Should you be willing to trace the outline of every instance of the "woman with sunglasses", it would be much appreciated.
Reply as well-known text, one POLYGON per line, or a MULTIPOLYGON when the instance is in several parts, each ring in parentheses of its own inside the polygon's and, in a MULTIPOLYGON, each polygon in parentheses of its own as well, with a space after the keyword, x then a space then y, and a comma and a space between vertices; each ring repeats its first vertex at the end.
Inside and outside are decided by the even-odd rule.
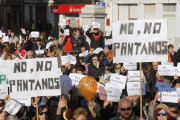
POLYGON ((168 107, 168 106, 164 104, 161 104, 157 105, 155 110, 154 113, 154 120, 169 120, 171 112, 168 107))
POLYGON ((122 66, 120 63, 116 63, 114 67, 115 67, 115 73, 120 73, 121 69, 121 65, 122 66))
MULTIPOLYGON (((38 111, 38 119, 41 120, 50 120, 49 117, 49 111, 47 106, 45 105, 41 105, 40 107, 39 105, 38 111)), ((36 120, 37 118, 35 117, 34 116, 32 120, 36 120)))

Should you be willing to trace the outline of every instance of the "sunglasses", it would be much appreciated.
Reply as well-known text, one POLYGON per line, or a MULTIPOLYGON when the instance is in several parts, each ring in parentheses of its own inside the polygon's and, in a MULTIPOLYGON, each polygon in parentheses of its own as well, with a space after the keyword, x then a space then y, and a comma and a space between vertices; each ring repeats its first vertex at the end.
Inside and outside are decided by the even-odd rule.
POLYGON ((42 114, 48 115, 50 113, 46 112, 39 112, 39 115, 44 115, 42 114))
POLYGON ((127 111, 125 110, 130 111, 131 109, 131 107, 127 108, 121 108, 121 111, 127 111))
POLYGON ((177 114, 178 114, 178 111, 171 111, 172 113, 177 114))
POLYGON ((166 116, 168 114, 165 112, 161 113, 157 113, 157 116, 160 116, 162 113, 162 116, 166 116))

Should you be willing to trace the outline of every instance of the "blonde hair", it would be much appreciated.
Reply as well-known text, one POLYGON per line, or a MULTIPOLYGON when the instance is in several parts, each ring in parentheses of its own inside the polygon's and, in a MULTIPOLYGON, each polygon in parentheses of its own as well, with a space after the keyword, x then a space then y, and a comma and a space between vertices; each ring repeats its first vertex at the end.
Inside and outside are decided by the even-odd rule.
POLYGON ((46 34, 43 30, 41 33, 41 37, 44 38, 46 38, 46 34))
POLYGON ((79 107, 79 108, 75 110, 73 114, 73 118, 76 119, 81 115, 83 115, 87 116, 87 114, 88 114, 86 110, 81 107, 79 107))

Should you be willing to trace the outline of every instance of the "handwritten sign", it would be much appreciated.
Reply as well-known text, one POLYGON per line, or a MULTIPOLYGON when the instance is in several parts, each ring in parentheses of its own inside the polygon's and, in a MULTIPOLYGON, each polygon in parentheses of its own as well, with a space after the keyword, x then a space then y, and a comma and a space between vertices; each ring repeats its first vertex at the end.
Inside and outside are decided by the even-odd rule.
POLYGON ((8 85, 0 85, 0 99, 4 99, 8 94, 8 85))
POLYGON ((158 71, 160 76, 171 76, 172 75, 171 68, 173 66, 169 65, 158 65, 158 71))
POLYGON ((19 60, 7 61, 7 68, 8 74, 9 86, 10 96, 13 97, 29 97, 46 96, 61 95, 60 88, 59 74, 58 69, 57 58, 39 58, 37 59, 24 59, 20 61, 19 60))
MULTIPOLYGON (((140 71, 128 71, 128 81, 140 81, 140 71)), ((143 72, 141 74, 143 79, 143 72)))
POLYGON ((64 65, 69 61, 70 63, 75 65, 76 63, 76 57, 68 54, 67 56, 61 56, 61 64, 64 65))
POLYGON ((87 75, 83 75, 75 73, 70 73, 69 76, 70 77, 72 81, 72 85, 79 85, 79 81, 84 77, 87 75))
POLYGON ((121 94, 119 90, 119 89, 107 87, 104 87, 105 91, 101 91, 100 89, 99 93, 100 99, 104 96, 106 96, 104 98, 108 97, 107 98, 107 100, 111 101, 112 102, 119 102, 121 94))
POLYGON ((70 35, 69 31, 70 33, 69 29, 65 29, 64 31, 64 35, 70 36, 68 35, 70 35))
POLYGON ((84 55, 88 55, 88 50, 84 52, 79 54, 79 57, 84 57, 84 55))
POLYGON ((71 22, 70 25, 72 28, 77 28, 79 26, 79 22, 76 20, 75 20, 71 22))
POLYGON ((44 50, 35 50, 35 52, 37 55, 40 54, 44 54, 44 50))
POLYGON ((82 25, 82 29, 83 27, 84 31, 86 31, 90 28, 89 27, 88 25, 82 25))
POLYGON ((11 115, 16 115, 16 113, 20 110, 22 106, 21 103, 20 103, 14 99, 13 98, 9 98, 11 99, 5 104, 5 111, 6 111, 11 115))
POLYGON ((180 76, 180 68, 178 67, 173 67, 169 68, 171 69, 171 71, 172 74, 170 75, 174 76, 175 75, 180 76))
POLYGON ((161 62, 161 65, 169 65, 174 66, 173 62, 161 62))
POLYGON ((94 22, 92 22, 93 28, 100 28, 100 23, 94 22))
POLYGON ((24 28, 21 28, 22 33, 25 34, 26 34, 26 32, 24 28))
POLYGON ((137 70, 137 63, 134 63, 131 62, 127 63, 123 63, 123 67, 124 66, 126 70, 137 70))
POLYGON ((5 36, 2 38, 3 42, 2 40, 3 44, 5 42, 9 42, 9 36, 5 36))
MULTIPOLYGON (((133 96, 137 94, 138 95, 140 95, 140 82, 127 82, 127 88, 128 96, 133 96)), ((145 84, 146 83, 142 82, 142 95, 146 95, 146 89, 145 84)))
POLYGON ((29 97, 21 97, 17 98, 12 98, 14 99, 20 103, 24 106, 31 106, 31 98, 29 97))
POLYGON ((38 38, 39 36, 39 32, 35 31, 32 31, 31 34, 31 38, 38 38))
POLYGON ((171 86, 172 85, 161 82, 156 82, 156 86, 158 89, 158 91, 163 91, 167 88, 171 88, 171 86))
POLYGON ((68 25, 66 23, 66 19, 61 19, 58 25, 68 25))
POLYGON ((100 47, 99 47, 95 49, 93 53, 93 54, 97 54, 102 51, 104 50, 100 47))
POLYGON ((115 74, 113 75, 111 75, 110 79, 110 83, 113 84, 118 85, 121 89, 125 89, 126 82, 126 78, 128 77, 124 76, 115 74))
POLYGON ((61 86, 62 95, 63 93, 64 95, 68 93, 71 89, 72 85, 72 81, 70 77, 66 75, 62 75, 60 76, 61 86))
POLYGON ((160 98, 159 97, 158 101, 165 102, 177 103, 178 99, 178 94, 177 96, 176 88, 166 88, 166 90, 164 91, 159 92, 160 98))

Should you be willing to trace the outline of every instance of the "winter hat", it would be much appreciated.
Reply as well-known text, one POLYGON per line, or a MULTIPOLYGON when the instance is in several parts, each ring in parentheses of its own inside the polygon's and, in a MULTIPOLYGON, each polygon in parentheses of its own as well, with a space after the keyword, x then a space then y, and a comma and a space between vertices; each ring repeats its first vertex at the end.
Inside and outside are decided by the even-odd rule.
POLYGON ((4 48, 3 51, 4 52, 5 52, 9 53, 10 52, 8 48, 4 48))
POLYGON ((66 120, 72 120, 74 109, 72 108, 70 108, 63 113, 63 118, 66 120))
POLYGON ((171 114, 171 112, 168 106, 164 104, 158 104, 156 107, 156 109, 160 108, 165 110, 168 114, 171 114))

